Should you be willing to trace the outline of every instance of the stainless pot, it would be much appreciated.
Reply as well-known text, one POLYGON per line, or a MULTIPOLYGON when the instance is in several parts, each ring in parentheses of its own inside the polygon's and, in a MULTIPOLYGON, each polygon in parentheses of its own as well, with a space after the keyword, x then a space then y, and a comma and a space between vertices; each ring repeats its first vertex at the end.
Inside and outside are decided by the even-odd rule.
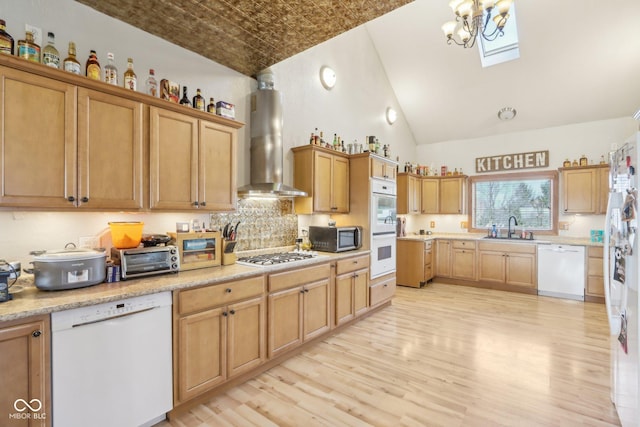
POLYGON ((43 290, 62 290, 73 289, 95 285, 104 282, 106 275, 106 252, 91 249, 73 248, 72 249, 32 252, 34 256, 32 263, 34 269, 24 269, 25 272, 34 274, 34 282, 37 288, 43 290))

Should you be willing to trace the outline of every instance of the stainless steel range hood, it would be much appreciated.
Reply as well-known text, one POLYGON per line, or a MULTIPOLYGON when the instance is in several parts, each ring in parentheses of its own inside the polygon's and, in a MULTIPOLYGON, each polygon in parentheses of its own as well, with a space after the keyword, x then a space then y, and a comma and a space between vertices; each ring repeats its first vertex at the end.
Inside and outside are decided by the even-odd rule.
POLYGON ((306 192, 293 188, 282 183, 283 167, 283 148, 282 125, 283 127, 281 93, 276 90, 268 89, 264 89, 254 92, 251 96, 251 115, 250 119, 251 135, 250 158, 250 184, 238 188, 238 197, 286 197, 307 196, 306 192))

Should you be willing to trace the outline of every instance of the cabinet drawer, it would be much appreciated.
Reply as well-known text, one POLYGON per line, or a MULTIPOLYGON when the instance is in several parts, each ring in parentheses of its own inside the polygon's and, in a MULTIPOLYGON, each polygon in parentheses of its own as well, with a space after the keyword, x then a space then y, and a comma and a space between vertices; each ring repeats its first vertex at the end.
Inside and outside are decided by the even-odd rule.
POLYGON ((264 293, 265 284, 264 275, 247 279, 208 286, 190 290, 180 291, 178 298, 178 312, 182 315, 221 305, 230 303, 251 297, 260 295, 264 293))
POLYGON ((330 263, 321 264, 321 265, 298 269, 269 275, 269 284, 268 286, 269 292, 273 292, 304 284, 326 279, 330 277, 330 263))
POLYGON ((354 271, 365 268, 369 267, 369 255, 366 255, 337 261, 337 265, 336 274, 340 275, 341 274, 354 271))
POLYGON ((432 249, 433 241, 429 240, 430 241, 425 241, 424 247, 425 251, 429 250, 430 251, 432 249))
POLYGON ((593 258, 602 258, 603 256, 603 247, 599 246, 589 246, 588 249, 588 257, 593 258))
POLYGON ((430 250, 428 250, 424 252, 424 263, 425 265, 429 265, 432 264, 433 256, 433 252, 430 250))
POLYGON ((509 252, 507 253, 527 253, 536 254, 536 245, 527 243, 501 243, 481 241, 479 244, 479 250, 484 251, 509 252))
POLYGON ((385 280, 370 287, 370 306, 374 306, 384 302, 390 299, 394 296, 396 288, 396 280, 395 276, 389 279, 385 280))
POLYGON ((587 267, 587 271, 588 276, 598 276, 603 277, 604 274, 603 269, 603 259, 601 258, 591 258, 591 256, 588 260, 587 267))
POLYGON ((429 264, 424 266, 424 281, 426 282, 430 280, 434 277, 433 274, 433 268, 431 264, 429 264))
POLYGON ((476 245, 476 241, 464 240, 452 240, 452 247, 455 249, 475 249, 476 245))

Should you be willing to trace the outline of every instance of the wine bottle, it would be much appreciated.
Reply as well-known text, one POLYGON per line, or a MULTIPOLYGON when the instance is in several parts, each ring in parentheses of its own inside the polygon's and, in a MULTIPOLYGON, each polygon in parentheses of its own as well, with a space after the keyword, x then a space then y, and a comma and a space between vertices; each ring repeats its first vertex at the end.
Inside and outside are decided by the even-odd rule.
POLYGON ((179 103, 182 105, 191 106, 191 103, 187 95, 187 87, 185 86, 183 86, 183 95, 179 103))

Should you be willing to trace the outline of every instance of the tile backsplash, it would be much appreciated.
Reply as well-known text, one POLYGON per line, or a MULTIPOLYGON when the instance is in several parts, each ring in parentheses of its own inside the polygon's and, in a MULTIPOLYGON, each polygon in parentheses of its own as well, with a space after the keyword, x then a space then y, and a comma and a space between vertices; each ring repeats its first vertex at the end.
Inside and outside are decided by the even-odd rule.
POLYGON ((234 225, 239 222, 236 251, 243 251, 293 245, 298 234, 298 219, 293 210, 293 201, 289 199, 238 199, 237 212, 227 213, 211 213, 210 218, 211 226, 222 229, 228 222, 234 225))

